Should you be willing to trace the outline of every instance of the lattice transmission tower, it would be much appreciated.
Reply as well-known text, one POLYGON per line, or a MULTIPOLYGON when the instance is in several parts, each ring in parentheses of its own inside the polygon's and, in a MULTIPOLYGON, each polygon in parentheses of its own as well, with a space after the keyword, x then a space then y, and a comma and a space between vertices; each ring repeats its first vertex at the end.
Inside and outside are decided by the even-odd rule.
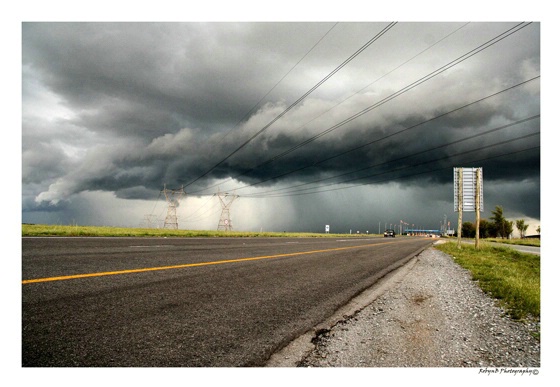
POLYGON ((186 194, 184 190, 182 185, 180 189, 167 189, 164 183, 164 188, 161 192, 164 194, 168 206, 167 209, 167 214, 165 219, 163 229, 178 229, 178 222, 176 210, 179 204, 179 200, 186 194))
POLYGON ((222 193, 218 192, 217 195, 220 201, 222 208, 222 210, 217 230, 228 231, 232 231, 233 228, 230 215, 230 211, 233 201, 239 197, 238 195, 232 195, 228 193, 222 193))

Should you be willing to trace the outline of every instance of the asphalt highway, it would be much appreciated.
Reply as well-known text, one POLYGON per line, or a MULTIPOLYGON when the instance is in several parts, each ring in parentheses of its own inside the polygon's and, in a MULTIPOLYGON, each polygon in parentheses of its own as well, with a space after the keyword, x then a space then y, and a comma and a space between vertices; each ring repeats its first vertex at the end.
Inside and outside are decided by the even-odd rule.
POLYGON ((373 284, 387 272, 401 265, 433 242, 427 238, 326 238, 22 238, 22 366, 29 367, 219 367, 262 366, 271 355, 297 337, 326 319, 352 298, 373 284))

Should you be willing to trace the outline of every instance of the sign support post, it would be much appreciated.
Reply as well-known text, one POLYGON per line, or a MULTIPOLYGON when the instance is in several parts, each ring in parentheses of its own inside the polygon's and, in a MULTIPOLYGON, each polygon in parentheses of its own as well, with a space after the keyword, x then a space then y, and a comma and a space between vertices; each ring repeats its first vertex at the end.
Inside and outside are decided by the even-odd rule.
POLYGON ((458 218, 457 239, 457 248, 461 248, 462 227, 463 219, 463 211, 472 212, 476 212, 475 248, 479 248, 480 213, 483 209, 482 169, 483 168, 454 168, 454 210, 459 213, 458 218))
POLYGON ((458 190, 458 213, 459 211, 458 217, 457 246, 460 250, 461 248, 462 225, 463 205, 463 168, 459 168, 458 171, 458 179, 459 183, 458 190))
POLYGON ((480 224, 480 206, 481 184, 481 168, 476 168, 476 174, 475 197, 475 206, 476 220, 475 243, 475 249, 479 250, 479 244, 480 234, 479 230, 480 224))

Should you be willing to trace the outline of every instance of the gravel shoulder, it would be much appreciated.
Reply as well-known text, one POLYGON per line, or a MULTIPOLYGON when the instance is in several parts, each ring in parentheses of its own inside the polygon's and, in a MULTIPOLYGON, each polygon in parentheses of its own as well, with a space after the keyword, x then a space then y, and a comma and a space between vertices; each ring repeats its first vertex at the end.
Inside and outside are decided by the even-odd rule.
POLYGON ((540 331, 540 323, 514 321, 496 304, 495 300, 483 293, 467 271, 454 262, 453 258, 433 248, 429 248, 414 258, 387 283, 386 289, 378 289, 374 299, 354 313, 345 314, 330 326, 317 327, 314 331, 271 359, 270 366, 327 367, 475 367, 479 368, 512 367, 541 367, 541 346, 533 334, 540 331), (299 356, 294 365, 294 356, 299 356))

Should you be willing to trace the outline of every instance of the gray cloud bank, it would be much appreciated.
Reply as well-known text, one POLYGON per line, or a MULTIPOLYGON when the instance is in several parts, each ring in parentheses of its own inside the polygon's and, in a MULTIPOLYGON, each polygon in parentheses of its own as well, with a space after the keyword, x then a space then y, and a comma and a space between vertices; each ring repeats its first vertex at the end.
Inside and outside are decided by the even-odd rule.
POLYGON ((452 170, 454 166, 483 166, 487 206, 502 205, 516 215, 540 219, 540 24, 532 23, 454 65, 448 66, 519 23, 398 23, 284 115, 284 111, 389 24, 384 23, 22 23, 23 57, 22 174, 24 219, 32 220, 35 213, 63 212, 84 192, 107 192, 133 203, 135 199, 155 200, 165 183, 169 188, 184 185, 193 196, 227 190, 252 199, 299 208, 305 202, 311 225, 304 225, 295 216, 279 223, 286 227, 305 228, 324 220, 318 214, 333 210, 332 198, 340 196, 339 188, 352 186, 339 206, 359 208, 366 192, 417 192, 406 197, 417 202, 403 206, 401 217, 416 210, 436 223, 452 203, 452 170), (262 129, 262 133, 232 154, 242 144, 262 129), (314 201, 316 213, 307 206, 314 201))

